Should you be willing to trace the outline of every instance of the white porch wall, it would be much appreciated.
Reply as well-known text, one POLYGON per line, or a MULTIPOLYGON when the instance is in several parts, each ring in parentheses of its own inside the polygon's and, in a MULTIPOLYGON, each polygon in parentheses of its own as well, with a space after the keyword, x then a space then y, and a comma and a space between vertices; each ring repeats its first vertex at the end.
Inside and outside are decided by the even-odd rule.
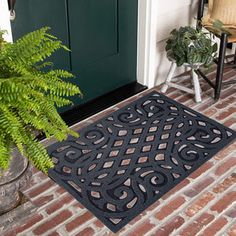
MULTIPOLYGON (((165 42, 169 35, 170 31, 174 28, 179 28, 180 26, 184 26, 193 24, 197 24, 195 19, 197 14, 197 10, 198 0, 155 0, 155 3, 153 3, 153 7, 157 8, 156 12, 156 16, 153 21, 155 21, 153 25, 155 26, 154 32, 155 36, 155 45, 152 45, 153 49, 155 53, 152 60, 154 64, 152 69, 154 70, 152 74, 153 78, 149 78, 149 82, 148 86, 152 87, 163 82, 168 72, 170 65, 170 63, 166 57, 165 48, 165 42)), ((180 69, 178 72, 181 73, 180 69)))
POLYGON ((3 30, 7 30, 8 33, 4 35, 4 37, 6 41, 12 42, 12 36, 10 24, 9 15, 7 0, 0 0, 0 29, 3 30))

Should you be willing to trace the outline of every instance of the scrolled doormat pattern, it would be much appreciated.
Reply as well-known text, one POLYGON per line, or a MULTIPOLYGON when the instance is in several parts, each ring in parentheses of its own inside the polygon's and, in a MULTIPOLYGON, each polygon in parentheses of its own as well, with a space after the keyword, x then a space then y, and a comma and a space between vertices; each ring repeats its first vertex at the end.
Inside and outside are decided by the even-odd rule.
POLYGON ((54 144, 47 149, 55 164, 54 169, 49 169, 49 176, 56 182, 63 187, 96 216, 110 229, 115 232, 119 230, 131 220, 166 193, 232 141, 236 137, 236 133, 232 130, 156 92, 152 92, 142 98, 79 131, 81 137, 77 138, 70 137, 64 142, 54 144))

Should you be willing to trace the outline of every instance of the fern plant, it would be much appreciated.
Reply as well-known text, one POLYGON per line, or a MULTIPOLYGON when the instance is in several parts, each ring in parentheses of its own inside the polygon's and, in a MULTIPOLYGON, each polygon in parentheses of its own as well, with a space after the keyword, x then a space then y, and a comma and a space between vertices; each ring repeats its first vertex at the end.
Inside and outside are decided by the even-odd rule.
POLYGON ((48 33, 49 28, 45 27, 28 34, 19 39, 13 43, 8 43, 3 40, 3 30, 0 34, 0 169, 6 170, 9 166, 11 158, 11 152, 14 147, 18 148, 19 152, 26 157, 39 169, 46 173, 49 168, 53 167, 53 163, 43 145, 36 139, 35 134, 36 130, 44 133, 47 138, 53 136, 60 141, 66 139, 68 134, 77 136, 78 134, 69 129, 58 113, 56 107, 59 107, 71 104, 71 101, 65 97, 82 94, 77 86, 61 79, 66 79, 73 78, 72 74, 64 70, 52 69, 51 63, 46 61, 56 50, 60 49, 69 50, 57 38, 48 33))

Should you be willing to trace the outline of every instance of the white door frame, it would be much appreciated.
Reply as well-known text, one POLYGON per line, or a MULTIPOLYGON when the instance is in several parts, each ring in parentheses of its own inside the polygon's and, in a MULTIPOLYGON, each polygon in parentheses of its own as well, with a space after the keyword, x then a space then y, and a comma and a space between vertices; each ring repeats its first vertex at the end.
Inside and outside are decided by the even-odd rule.
POLYGON ((10 23, 10 15, 8 9, 8 1, 6 0, 0 0, 0 29, 3 30, 7 30, 8 33, 4 35, 5 40, 10 41, 8 42, 12 42, 12 35, 10 23))
MULTIPOLYGON (((155 39, 156 35, 155 34, 155 21, 156 11, 155 7, 152 7, 155 0, 138 0, 138 25, 137 48, 137 81, 140 83, 149 87, 153 87, 155 83, 155 63, 154 65, 155 57, 155 44, 156 46, 155 39)), ((9 17, 8 4, 8 0, 0 0, 0 28, 8 30, 8 35, 5 37, 7 41, 12 41, 12 36, 9 17)))
POLYGON ((156 22, 157 10, 155 5, 154 7, 154 0, 138 0, 138 25, 137 48, 137 81, 140 83, 149 87, 153 87, 155 84, 155 78, 156 68, 155 64, 156 42, 156 22))

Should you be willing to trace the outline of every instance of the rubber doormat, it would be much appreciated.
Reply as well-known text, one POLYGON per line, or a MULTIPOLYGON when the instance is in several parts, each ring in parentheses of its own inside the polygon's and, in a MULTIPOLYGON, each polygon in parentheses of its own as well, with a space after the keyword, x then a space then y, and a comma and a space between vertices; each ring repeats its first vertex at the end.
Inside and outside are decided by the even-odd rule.
POLYGON ((79 131, 80 138, 69 137, 67 141, 54 144, 47 149, 56 164, 54 168, 49 170, 49 176, 56 182, 63 187, 88 209, 112 231, 116 232, 185 178, 233 140, 236 136, 234 131, 156 92, 152 92, 140 99, 79 131))

